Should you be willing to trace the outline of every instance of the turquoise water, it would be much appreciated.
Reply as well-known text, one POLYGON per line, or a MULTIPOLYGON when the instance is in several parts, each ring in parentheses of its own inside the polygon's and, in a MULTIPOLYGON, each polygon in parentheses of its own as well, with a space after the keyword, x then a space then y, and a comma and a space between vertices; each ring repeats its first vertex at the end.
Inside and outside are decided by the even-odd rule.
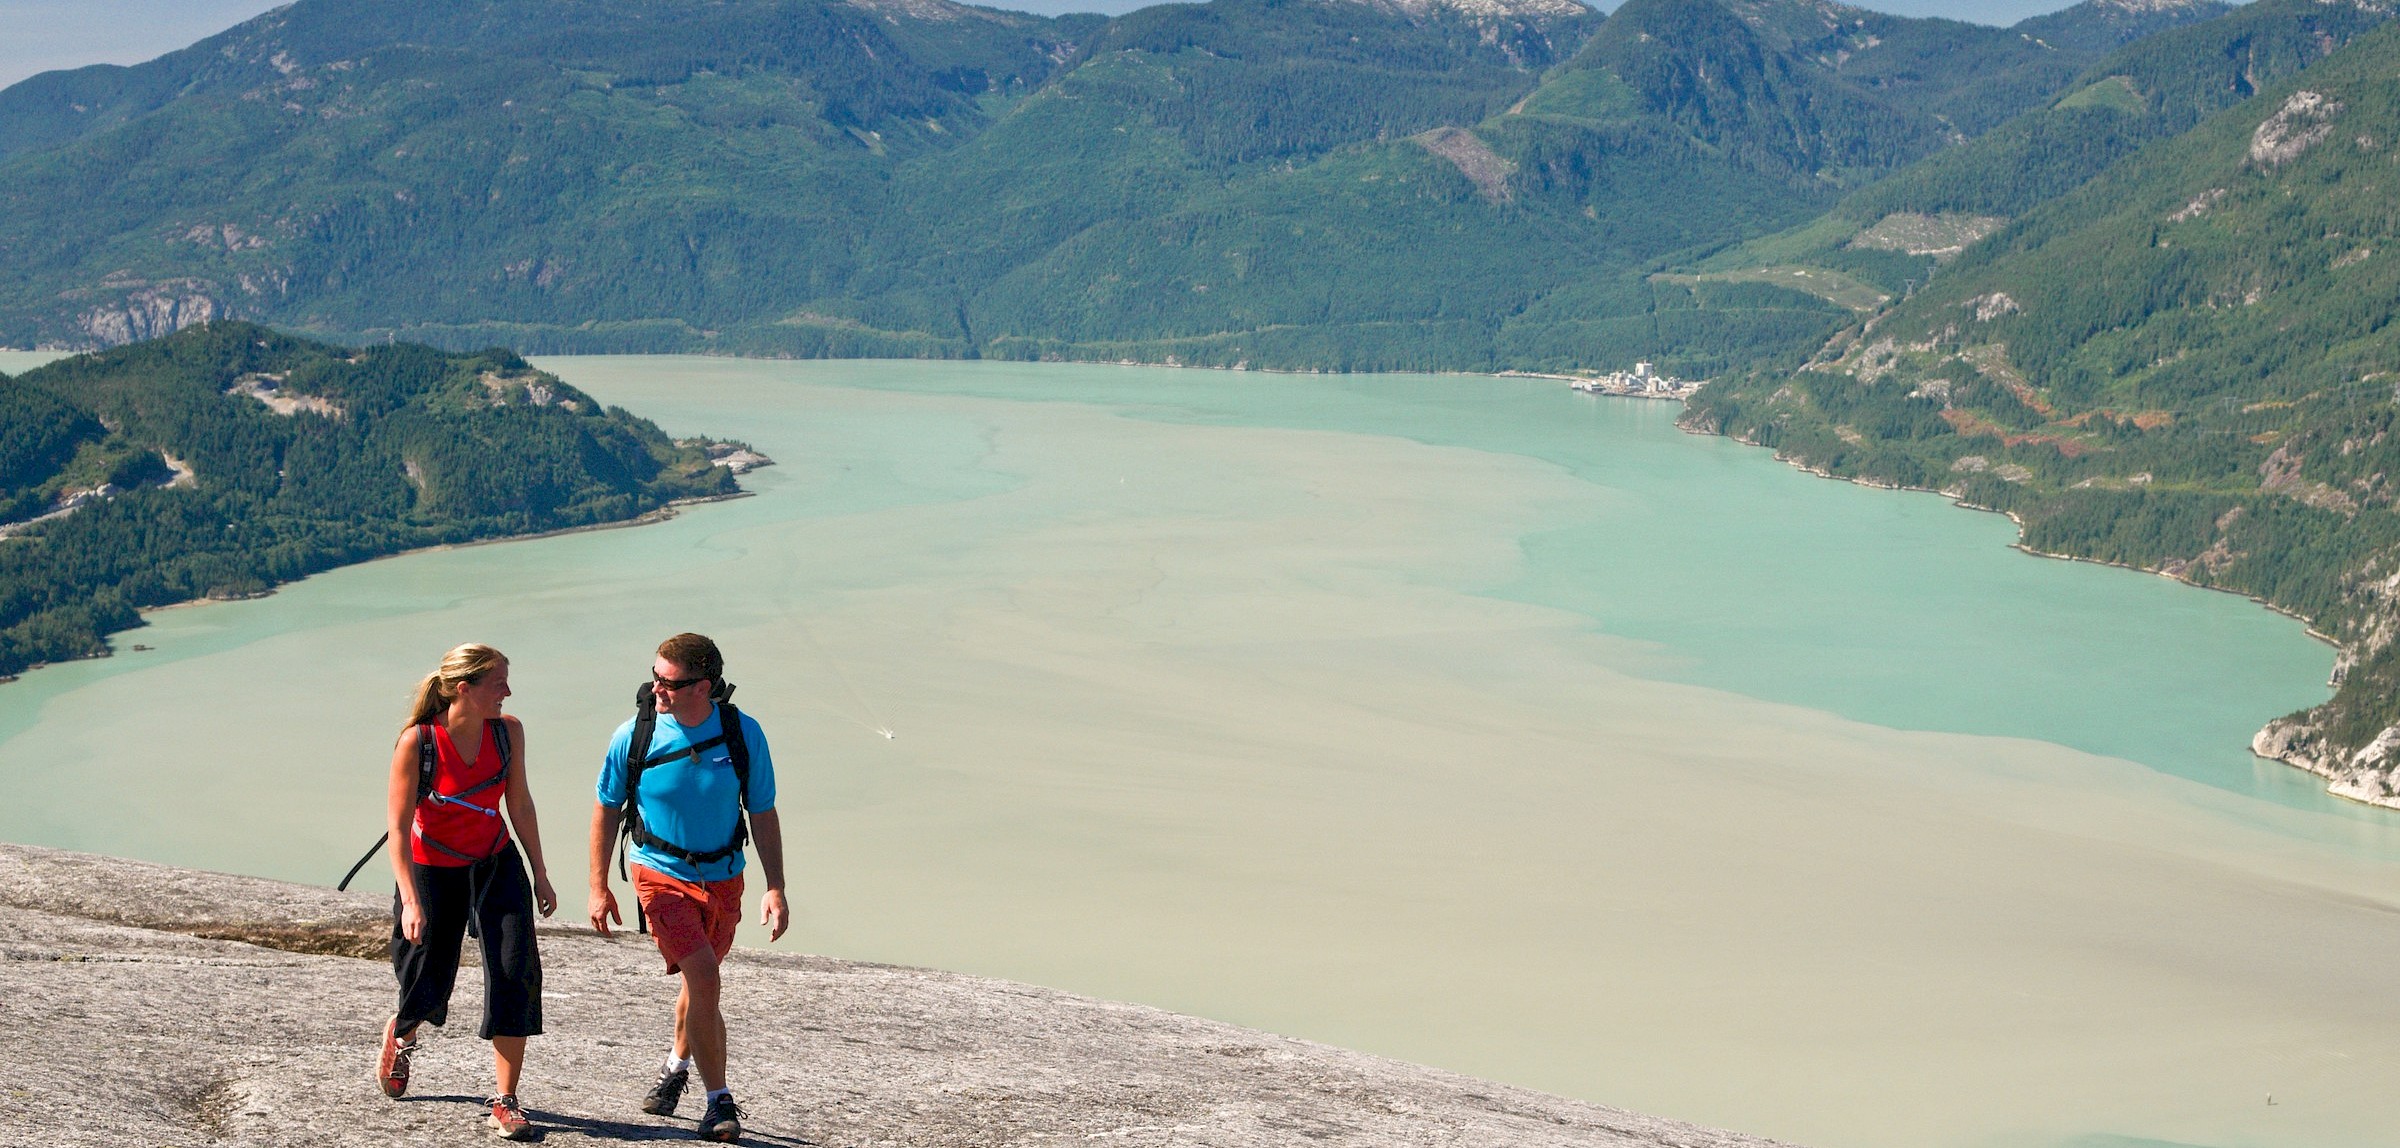
POLYGON ((2376 969, 2400 941, 2400 842, 2390 814, 2327 799, 2305 775, 2246 755, 2251 729, 2324 696, 2331 651, 2256 604, 2130 572, 2014 554, 2006 519, 1802 475, 1752 448, 1675 431, 1671 405, 1584 397, 1542 381, 1417 376, 1309 377, 1077 366, 632 359, 545 360, 573 383, 685 433, 735 435, 777 458, 743 497, 649 526, 407 555, 313 578, 261 600, 158 611, 108 659, 42 669, 0 693, 0 837, 329 883, 377 832, 377 783, 406 686, 457 640, 508 650, 553 872, 573 917, 593 765, 660 636, 687 627, 716 635, 780 763, 797 922, 787 947, 1020 979, 1190 1012, 1823 1148, 2035 1148, 2151 1144, 2220 1148, 2366 1148, 2388 1142, 2388 1081, 2400 1067, 2400 1005, 2314 971, 2376 969))
POLYGON ((2324 701, 2333 652, 2292 621, 2238 601, 2141 573, 1996 555, 2017 533, 2003 516, 1963 512, 1939 496, 1833 484, 1763 466, 1763 452, 1722 439, 1684 436, 1671 429, 1680 404, 1577 395, 1552 382, 1448 376, 1289 376, 1104 369, 1073 373, 993 364, 969 372, 917 371, 864 384, 992 398, 1105 404, 1129 417, 1188 423, 1369 433, 1541 460, 1607 493, 1573 521, 1526 537, 1520 576, 1480 591, 1583 614, 1601 631, 1657 644, 1647 675, 1818 708, 1886 727, 2034 738, 2136 761, 2211 785, 2384 826, 2393 818, 2325 795, 2314 778, 2250 755, 2247 740, 2263 720, 2324 701))
MULTIPOLYGON (((1608 493, 1576 521, 1525 537, 1520 576, 1478 591, 1583 614, 1601 631, 1657 644, 1648 675, 1818 708, 1886 727, 2035 738, 2139 762, 2184 777, 2305 809, 2336 811, 2380 827, 2393 818, 2325 795, 2315 779, 2248 754, 2248 735, 2267 719, 2323 701, 2333 653, 2286 618, 2138 573, 2018 561, 1990 553, 2014 541, 2015 527, 1998 515, 1962 513, 1939 496, 1810 482, 1763 467, 1757 449, 1672 432, 1679 404, 1578 395, 1545 381, 1446 376, 1297 376, 998 364, 802 364, 788 368, 802 378, 834 372, 845 385, 1018 401, 1096 403, 1127 417, 1180 423, 1368 433, 1540 460, 1608 493)), ((813 500, 846 513, 985 494, 1006 478, 972 468, 935 474, 936 442, 914 442, 919 428, 860 428, 876 469, 843 475, 813 500)), ((48 352, 0 352, 0 372, 20 372, 57 357, 48 352)), ((697 360, 685 369, 747 369, 697 360)))

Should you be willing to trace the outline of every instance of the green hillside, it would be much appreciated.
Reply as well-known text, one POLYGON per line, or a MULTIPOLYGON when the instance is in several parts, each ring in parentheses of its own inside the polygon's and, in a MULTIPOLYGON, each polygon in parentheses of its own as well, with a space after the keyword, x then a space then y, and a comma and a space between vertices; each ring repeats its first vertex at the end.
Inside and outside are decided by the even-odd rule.
POLYGON ((2147 147, 1968 249, 1918 292, 1831 342, 1801 371, 1759 371, 1704 391, 1689 417, 1840 474, 1942 490, 2019 516, 2030 548, 2130 564, 2249 594, 2301 615, 2343 644, 2344 679, 2333 703, 2314 714, 2295 744, 2317 756, 2354 751, 2400 720, 2400 669, 2390 577, 2400 565, 2400 325, 2400 27, 2385 26, 2185 134, 2147 147))
MULTIPOLYGON (((1660 345, 1652 316, 1662 304, 1631 272, 1644 262, 1696 244, 1718 244, 1785 222, 1827 200, 1828 152, 1867 168, 1874 159, 1838 150, 1868 136, 1871 123, 1904 116, 1861 98, 1807 124, 1771 116, 1835 89, 1830 80, 1769 60, 1746 28, 1709 0, 1636 0, 1619 9, 1574 58, 1539 78, 1528 71, 1467 128, 1355 143, 1314 158, 1225 170, 1088 99, 1068 128, 1035 113, 1101 82, 1179 87, 1182 58, 1127 52, 1064 76, 982 140, 1016 158, 1058 156, 1058 168, 1089 171, 1108 146, 1086 140, 1157 141, 1145 175, 1176 168, 1209 174, 1148 206, 1127 203, 1018 262, 965 300, 984 353, 1341 369, 1571 367, 1641 357, 1660 345), (1770 102, 1754 117, 1708 104, 1738 87, 1770 102), (1745 55, 1750 71, 1717 70, 1706 85, 1688 81, 1720 57, 1745 55), (1633 64, 1621 46, 1668 41, 1690 47, 1648 51, 1633 64)), ((1782 341, 1830 322, 1831 310, 1794 294, 1719 339, 1718 363, 1756 340, 1782 341)), ((1691 344, 1677 353, 1704 357, 1711 349, 1691 344)))
POLYGON ((1757 28, 1764 41, 1779 51, 1813 62, 1850 84, 1940 118, 1945 125, 1965 136, 1979 135, 2012 114, 2050 98, 2093 61, 2127 44, 2182 25, 2213 19, 2234 9, 2218 0, 2096 0, 2030 19, 2006 30, 1946 19, 1912 19, 1836 4, 1795 4, 1764 0, 1729 0, 1727 6, 1757 28))
POLYGON ((2116 40, 2217 11, 2199 3, 2129 17, 2114 0, 2093 0, 2070 13, 2083 47, 2046 44, 2017 31, 1888 17, 1810 0, 1632 0, 1606 19, 1570 0, 1459 8, 1441 0, 1225 0, 1054 20, 927 0, 439 0, 302 0, 158 62, 38 76, 0 95, 0 340, 5 345, 104 346, 223 316, 360 342, 396 335, 451 347, 828 355, 1061 356, 1329 368, 1608 368, 1638 357, 1710 374, 1783 346, 1812 344, 1848 314, 1842 305, 1774 282, 1653 281, 1645 276, 1679 251, 1721 248, 1816 217, 1849 191, 2042 101, 2116 40))
MULTIPOLYGON (((1799 228, 1709 256, 1690 270, 1704 273, 1753 268, 1804 268, 1854 279, 1885 295, 1899 295, 1932 276, 1940 262, 2019 214, 2066 194, 2148 143, 2174 136, 2318 61, 2391 17, 2389 6, 2320 3, 2316 0, 2259 0, 2228 15, 2158 31, 2079 69, 2056 89, 2064 94, 2000 123, 1990 131, 1847 196, 1827 214, 1799 228)), ((2087 5, 2019 25, 2025 32, 2094 43, 2094 11, 2087 5), (2067 21, 2081 13, 2083 27, 2067 21)))
POLYGON ((0 673, 105 651, 105 634, 138 625, 137 609, 198 598, 247 596, 320 570, 417 547, 630 519, 677 499, 733 493, 731 471, 712 464, 704 445, 674 443, 648 421, 600 404, 504 350, 455 355, 405 343, 352 350, 298 339, 245 323, 217 321, 156 340, 56 362, 0 382, 0 673))

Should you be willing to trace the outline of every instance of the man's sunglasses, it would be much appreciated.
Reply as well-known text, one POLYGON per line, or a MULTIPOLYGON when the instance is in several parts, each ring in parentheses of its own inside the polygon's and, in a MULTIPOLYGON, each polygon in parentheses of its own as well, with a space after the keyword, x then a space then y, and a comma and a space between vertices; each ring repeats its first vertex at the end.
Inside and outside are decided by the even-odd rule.
POLYGON ((700 676, 678 679, 666 678, 653 671, 654 688, 662 688, 670 690, 679 690, 690 687, 704 681, 710 680, 707 676, 700 676))

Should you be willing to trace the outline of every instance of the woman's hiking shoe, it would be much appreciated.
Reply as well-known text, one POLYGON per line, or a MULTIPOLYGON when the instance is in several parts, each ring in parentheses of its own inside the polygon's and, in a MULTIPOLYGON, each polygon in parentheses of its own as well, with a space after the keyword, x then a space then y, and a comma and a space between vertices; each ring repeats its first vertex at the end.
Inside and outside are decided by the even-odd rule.
POLYGON ((523 1111, 517 1097, 512 1094, 504 1094, 491 1098, 488 1103, 489 1111, 487 1123, 496 1137, 506 1140, 518 1141, 529 1140, 533 1135, 533 1128, 523 1111))
POLYGON ((680 1099, 688 1084, 689 1074, 685 1068, 662 1072, 657 1082, 644 1099, 642 1109, 645 1113, 662 1116, 671 1116, 679 1105, 680 1099))
POLYGON ((405 1037, 397 1032, 397 1016, 387 1023, 381 1044, 377 1065, 377 1080, 382 1092, 388 1097, 396 1099, 405 1094, 410 1078, 410 1060, 418 1046, 414 1036, 414 1029, 405 1037))
POLYGON ((740 1111, 729 1092, 712 1098, 698 1126, 698 1134, 701 1139, 729 1143, 737 1141, 741 1133, 740 1111))

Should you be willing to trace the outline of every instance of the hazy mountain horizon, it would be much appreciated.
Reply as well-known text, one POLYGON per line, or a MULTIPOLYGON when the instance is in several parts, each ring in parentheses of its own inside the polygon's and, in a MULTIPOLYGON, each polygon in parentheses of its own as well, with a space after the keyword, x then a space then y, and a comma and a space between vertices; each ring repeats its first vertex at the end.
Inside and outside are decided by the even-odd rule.
MULTIPOLYGON (((42 72, 98 64, 134 65, 181 48, 276 7, 289 0, 0 0, 0 27, 10 34, 0 38, 0 89, 42 72)), ((2058 0, 1874 0, 1857 6, 1904 16, 1938 16, 1998 26, 2071 6, 2058 0)), ((1152 0, 1007 0, 990 5, 1048 15, 1080 12, 1120 14, 1151 5, 1152 0)), ((1613 10, 1622 0, 1600 0, 1592 5, 1603 11, 1613 10)))

